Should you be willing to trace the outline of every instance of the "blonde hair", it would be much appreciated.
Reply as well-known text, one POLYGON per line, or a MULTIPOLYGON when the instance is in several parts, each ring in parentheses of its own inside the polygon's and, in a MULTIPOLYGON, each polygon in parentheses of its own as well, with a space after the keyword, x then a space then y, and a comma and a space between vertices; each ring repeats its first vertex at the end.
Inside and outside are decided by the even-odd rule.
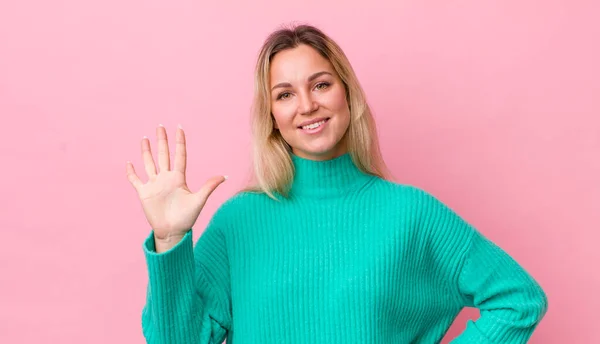
POLYGON ((282 27, 269 35, 262 46, 255 69, 254 96, 252 110, 251 125, 253 140, 252 144, 253 172, 251 176, 251 185, 240 191, 264 193, 276 201, 275 192, 288 197, 294 175, 294 167, 291 157, 291 148, 278 131, 274 129, 274 119, 271 112, 269 81, 270 64, 275 54, 283 50, 295 48, 302 43, 312 47, 331 63, 345 86, 350 113, 350 121, 347 133, 347 150, 356 166, 365 173, 387 179, 389 173, 381 155, 375 122, 363 91, 349 61, 340 47, 329 37, 320 30, 310 25, 282 27))

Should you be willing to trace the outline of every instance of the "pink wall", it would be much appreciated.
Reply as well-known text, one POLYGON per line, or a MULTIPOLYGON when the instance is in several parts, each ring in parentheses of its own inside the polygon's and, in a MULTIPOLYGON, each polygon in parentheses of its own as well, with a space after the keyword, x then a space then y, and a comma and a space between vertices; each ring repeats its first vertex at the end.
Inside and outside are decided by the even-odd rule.
MULTIPOLYGON (((147 134, 155 145, 155 127, 162 122, 172 136, 178 122, 186 129, 189 145, 189 184, 194 190, 213 174, 228 174, 231 178, 214 193, 195 228, 202 229, 217 206, 244 184, 249 166, 248 112, 252 93, 252 70, 258 48, 267 34, 281 23, 297 20, 316 24, 337 40, 349 56, 375 110, 386 160, 401 182, 417 185, 437 195, 518 260, 542 285, 551 300, 548 314, 531 339, 532 343, 600 343, 598 248, 600 222, 600 25, 595 23, 600 7, 592 1, 400 1, 304 1, 295 3, 268 1, 240 2, 156 1, 23 1, 0 2, 0 112, 3 124, 2 146, 0 281, 0 343, 143 343, 139 316, 144 302, 147 275, 141 245, 149 230, 136 196, 125 175, 125 162, 130 159, 145 180, 139 150, 140 137, 147 134)), ((468 317, 477 317, 477 310, 464 310, 449 332, 446 341, 460 333, 468 317)))

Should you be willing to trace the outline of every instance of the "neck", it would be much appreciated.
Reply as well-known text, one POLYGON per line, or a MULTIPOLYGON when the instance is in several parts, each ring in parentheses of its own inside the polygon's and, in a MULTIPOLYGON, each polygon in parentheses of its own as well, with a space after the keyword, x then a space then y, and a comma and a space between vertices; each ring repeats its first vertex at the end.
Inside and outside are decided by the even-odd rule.
POLYGON ((361 171, 354 163, 349 153, 346 153, 338 157, 327 160, 310 160, 291 153, 291 157, 295 168, 294 178, 291 190, 292 194, 300 196, 307 196, 319 198, 326 198, 346 195, 349 192, 358 188, 373 177, 361 171))

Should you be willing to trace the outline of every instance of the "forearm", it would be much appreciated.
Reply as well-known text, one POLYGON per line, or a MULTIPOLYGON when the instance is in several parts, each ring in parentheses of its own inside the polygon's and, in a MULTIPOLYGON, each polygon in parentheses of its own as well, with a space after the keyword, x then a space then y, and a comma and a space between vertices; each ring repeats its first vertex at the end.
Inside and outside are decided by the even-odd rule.
POLYGON ((161 253, 156 252, 153 234, 149 235, 144 244, 144 250, 146 258, 149 278, 146 302, 142 312, 142 329, 147 343, 195 343, 202 344, 221 343, 226 337, 230 318, 225 309, 218 306, 224 304, 218 301, 214 289, 214 281, 209 282, 203 271, 198 268, 204 264, 197 264, 190 231, 169 249, 161 253))
MULTIPOLYGON (((202 315, 202 304, 195 291, 194 270, 194 261, 191 232, 188 237, 183 238, 162 253, 157 252, 165 247, 152 249, 153 236, 148 237, 145 247, 149 279, 146 302, 142 314, 142 321, 143 333, 149 343, 170 343, 181 342, 185 339, 198 339, 201 330, 196 326, 202 322, 195 318, 202 315)), ((155 246, 161 241, 154 241, 155 246)))
POLYGON ((469 321, 466 330, 452 342, 452 344, 467 343, 473 343, 475 338, 484 338, 488 341, 478 341, 485 343, 526 343, 544 316, 547 311, 548 303, 546 295, 540 286, 527 271, 522 268, 513 258, 492 242, 476 232, 459 280, 459 288, 465 299, 465 305, 478 308, 481 314, 477 322, 469 321))

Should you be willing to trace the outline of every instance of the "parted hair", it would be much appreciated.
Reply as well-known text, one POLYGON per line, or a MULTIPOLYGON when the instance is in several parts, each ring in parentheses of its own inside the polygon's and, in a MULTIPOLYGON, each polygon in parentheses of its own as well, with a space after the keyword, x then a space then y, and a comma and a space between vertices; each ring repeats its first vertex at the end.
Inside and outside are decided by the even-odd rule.
POLYGON ((251 114, 252 152, 252 168, 250 184, 243 191, 264 193, 276 200, 275 192, 287 198, 294 176, 294 167, 291 157, 291 148, 274 125, 274 118, 271 111, 269 72, 272 59, 278 52, 304 44, 313 48, 331 63, 344 85, 350 114, 349 127, 346 134, 348 152, 356 166, 365 173, 388 179, 389 173, 381 154, 375 122, 364 92, 348 59, 336 42, 315 26, 303 25, 286 25, 270 34, 265 41, 260 51, 255 69, 254 84, 254 95, 251 114))

